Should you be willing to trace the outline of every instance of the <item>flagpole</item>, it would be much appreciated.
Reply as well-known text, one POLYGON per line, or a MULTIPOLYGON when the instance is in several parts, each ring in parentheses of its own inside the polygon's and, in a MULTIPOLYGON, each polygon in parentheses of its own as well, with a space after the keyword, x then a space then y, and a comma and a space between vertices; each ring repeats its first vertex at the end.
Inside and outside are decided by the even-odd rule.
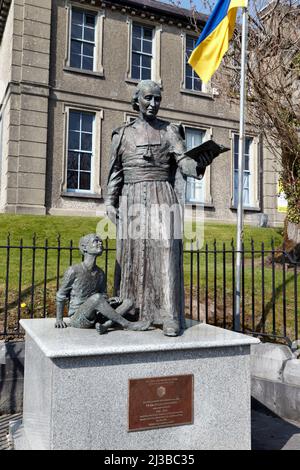
POLYGON ((248 8, 243 8, 242 25, 242 44, 241 67, 240 101, 240 117, 239 140, 239 150, 238 167, 239 171, 238 176, 238 197, 237 220, 237 247, 236 270, 236 285, 235 300, 234 323, 234 327, 235 331, 240 331, 241 327, 241 285, 242 253, 243 241, 244 205, 243 197, 244 195, 244 165, 245 143, 245 125, 246 103, 246 77, 247 55, 248 25, 248 8))

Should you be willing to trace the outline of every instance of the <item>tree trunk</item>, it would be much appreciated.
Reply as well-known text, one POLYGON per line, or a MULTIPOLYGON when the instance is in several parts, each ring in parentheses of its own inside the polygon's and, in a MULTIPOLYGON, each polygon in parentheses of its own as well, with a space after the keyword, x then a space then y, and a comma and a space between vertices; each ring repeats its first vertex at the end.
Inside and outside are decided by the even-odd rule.
POLYGON ((300 262, 300 224, 295 224, 291 222, 286 219, 285 221, 284 232, 284 242, 285 250, 291 257, 294 261, 300 262))
MULTIPOLYGON (((275 253, 274 258, 275 263, 283 264, 283 262, 288 263, 300 262, 300 224, 295 224, 291 222, 286 218, 284 225, 284 240, 282 246, 276 249, 275 253), (283 255, 283 250, 286 254, 286 256, 283 255)), ((272 265, 272 255, 270 254, 266 260, 266 265, 272 265)))

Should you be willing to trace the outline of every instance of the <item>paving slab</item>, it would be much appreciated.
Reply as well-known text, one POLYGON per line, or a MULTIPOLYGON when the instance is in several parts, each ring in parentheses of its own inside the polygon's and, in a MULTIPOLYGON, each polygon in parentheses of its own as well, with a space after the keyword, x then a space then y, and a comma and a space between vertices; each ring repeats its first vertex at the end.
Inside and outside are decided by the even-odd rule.
POLYGON ((285 420, 281 418, 255 400, 252 400, 252 450, 300 450, 300 422, 285 420))

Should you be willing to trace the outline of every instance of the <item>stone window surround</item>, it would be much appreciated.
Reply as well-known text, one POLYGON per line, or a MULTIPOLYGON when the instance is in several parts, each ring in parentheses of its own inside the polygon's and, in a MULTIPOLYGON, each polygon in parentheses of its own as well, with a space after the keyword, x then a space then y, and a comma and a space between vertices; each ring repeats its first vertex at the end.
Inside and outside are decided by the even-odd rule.
MULTIPOLYGON (((260 206, 259 191, 259 149, 260 141, 258 136, 250 132, 246 132, 246 137, 249 137, 253 139, 252 149, 252 153, 253 157, 250 161, 250 172, 253 176, 250 181, 250 197, 251 201, 250 205, 244 205, 244 210, 249 211, 255 211, 259 212, 261 210, 260 206)), ((231 169, 230 167, 231 175, 231 203, 230 210, 237 210, 237 206, 234 205, 234 136, 239 135, 239 131, 235 130, 231 130, 229 133, 230 144, 231 148, 231 169)))
POLYGON ((153 39, 154 33, 154 29, 146 26, 135 23, 133 23, 132 51, 132 57, 134 56, 138 57, 138 63, 132 64, 132 69, 131 71, 133 79, 142 80, 151 79, 153 74, 153 46, 154 42, 153 39), (134 29, 139 29, 140 33, 140 47, 133 47, 134 39, 134 29), (149 64, 145 65, 144 60, 149 61, 150 59, 150 77, 142 77, 149 73, 149 64), (148 47, 151 43, 151 50, 147 51, 144 51, 144 46, 148 45, 148 47), (151 40, 148 36, 149 32, 151 35, 151 40), (134 74, 133 71, 134 67, 136 69, 134 74), (139 76, 133 76, 137 74, 139 76))
POLYGON ((124 124, 129 124, 132 120, 137 118, 138 117, 138 113, 130 112, 125 112, 124 115, 124 121, 123 119, 124 124))
POLYGON ((103 77, 104 77, 103 54, 104 26, 105 12, 94 6, 84 4, 67 0, 65 0, 65 8, 67 12, 66 17, 66 34, 67 42, 66 40, 65 63, 64 70, 72 72, 75 72, 103 77), (73 7, 84 11, 90 11, 96 13, 95 41, 95 70, 93 71, 81 69, 74 68, 70 66, 71 33, 71 21, 72 9, 73 7))
MULTIPOLYGON (((211 166, 207 166, 204 178, 204 201, 200 203, 194 202, 186 202, 186 205, 192 205, 194 206, 198 204, 206 207, 213 208, 213 200, 211 192, 211 166)), ((205 132, 203 143, 208 140, 213 139, 213 129, 206 126, 198 125, 182 122, 184 129, 188 128, 195 129, 200 131, 205 132)))
POLYGON ((161 70, 161 35, 163 30, 162 25, 153 25, 153 22, 146 19, 141 20, 138 18, 128 16, 126 21, 128 28, 127 66, 125 77, 125 81, 131 83, 137 84, 140 81, 132 78, 132 35, 133 23, 139 24, 139 25, 147 27, 151 27, 153 30, 153 66, 152 75, 151 79, 157 83, 162 87, 161 70))
POLYGON ((189 94, 197 96, 201 96, 209 99, 213 99, 213 96, 210 81, 206 84, 202 82, 202 91, 197 91, 188 89, 185 87, 186 79, 186 37, 189 36, 197 38, 198 36, 192 34, 194 33, 190 32, 182 32, 181 34, 182 50, 182 74, 180 86, 180 92, 185 94, 189 94))
POLYGON ((63 133, 63 157, 61 194, 64 196, 77 197, 95 197, 97 198, 102 197, 102 190, 100 182, 101 154, 102 129, 103 109, 75 104, 63 103, 64 126, 63 133), (69 120, 69 111, 89 112, 95 115, 93 134, 93 156, 91 176, 91 191, 85 191, 81 190, 73 191, 69 191, 67 188, 67 175, 68 153, 69 120))
POLYGON ((185 88, 188 90, 202 92, 205 88, 205 84, 200 78, 196 72, 191 66, 188 62, 190 50, 193 51, 197 42, 197 38, 195 35, 191 35, 185 34, 185 59, 184 70, 185 88), (190 78, 192 79, 191 88, 187 86, 187 78, 188 80, 187 71, 187 67, 191 73, 191 74, 190 78), (189 46, 189 51, 187 46, 188 40, 193 42, 193 46, 192 50, 189 46), (201 89, 196 89, 195 86, 195 82, 200 82, 201 89))
MULTIPOLYGON (((213 208, 213 199, 211 193, 211 165, 206 170, 204 178, 205 178, 205 182, 204 203, 199 203, 199 205, 204 205, 204 207, 213 208)), ((209 140, 213 138, 213 129, 205 126, 198 125, 192 124, 188 122, 181 122, 184 128, 190 128, 205 132, 204 141, 209 140)), ((128 125, 132 119, 137 118, 137 114, 132 113, 128 112, 124 112, 124 123, 128 125)), ((198 204, 197 202, 186 202, 186 205, 192 205, 194 206, 198 204)))

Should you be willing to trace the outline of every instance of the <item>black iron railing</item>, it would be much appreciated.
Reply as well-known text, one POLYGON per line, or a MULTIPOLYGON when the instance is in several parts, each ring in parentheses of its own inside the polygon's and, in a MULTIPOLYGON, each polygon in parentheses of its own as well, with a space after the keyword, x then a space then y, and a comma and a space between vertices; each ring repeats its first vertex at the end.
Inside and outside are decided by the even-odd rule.
MULTIPOLYGON (((268 250, 263 242, 258 248, 252 239, 249 247, 242 246, 241 321, 241 332, 261 336, 266 336, 276 340, 284 340, 288 343, 299 338, 299 323, 298 294, 300 286, 299 265, 284 249, 276 249, 273 239, 268 250)), ((211 248, 207 244, 200 249, 192 243, 189 250, 185 250, 185 254, 189 259, 189 289, 185 291, 189 302, 188 317, 225 328, 234 329, 233 320, 235 312, 235 287, 236 251, 233 240, 229 247, 224 243, 218 248, 216 240, 211 248)))
MULTIPOLYGON (((38 242, 35 235, 30 243, 24 243, 22 239, 16 244, 8 236, 5 244, 0 246, 0 338, 8 339, 23 336, 18 322, 22 318, 45 318, 55 316, 55 296, 64 272, 70 265, 81 261, 82 257, 71 239, 68 243, 62 243, 59 236, 54 244, 46 240, 42 243, 38 242)), ((247 247, 243 246, 242 253, 241 332, 288 342, 299 339, 298 294, 300 287, 299 264, 283 249, 276 249, 273 240, 267 248, 264 243, 258 245, 252 240, 247 247)), ((229 244, 215 242, 210 246, 206 244, 200 247, 199 243, 191 243, 184 251, 186 310, 186 317, 228 329, 234 329, 233 321, 235 305, 234 301, 236 249, 233 241, 229 244)), ((115 245, 107 240, 104 243, 104 252, 98 263, 106 273, 108 281, 108 291, 112 294, 113 275, 115 260, 115 245)))

